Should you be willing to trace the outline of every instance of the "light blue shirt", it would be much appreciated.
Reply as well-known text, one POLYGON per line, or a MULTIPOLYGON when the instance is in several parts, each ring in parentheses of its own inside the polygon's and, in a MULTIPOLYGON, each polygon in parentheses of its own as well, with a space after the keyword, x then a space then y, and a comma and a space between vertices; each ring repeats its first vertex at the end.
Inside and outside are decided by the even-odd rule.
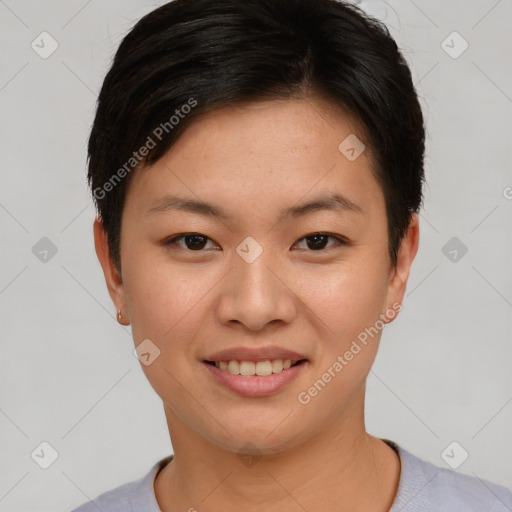
MULTIPOLYGON (((389 512, 512 512, 512 490, 475 477, 461 474, 449 469, 441 468, 418 458, 391 441, 384 440, 398 452, 401 463, 401 472, 397 494, 389 512)), ((92 502, 87 502, 71 512, 142 512, 161 512, 155 497, 153 484, 158 471, 171 460, 173 456, 168 456, 155 464, 147 474, 139 480, 128 483, 102 494, 92 502)))

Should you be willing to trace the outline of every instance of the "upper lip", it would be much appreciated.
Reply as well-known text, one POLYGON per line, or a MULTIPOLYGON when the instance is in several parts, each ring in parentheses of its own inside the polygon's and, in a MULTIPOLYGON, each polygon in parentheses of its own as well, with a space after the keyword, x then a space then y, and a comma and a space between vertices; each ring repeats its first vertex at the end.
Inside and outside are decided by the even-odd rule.
POLYGON ((214 353, 208 356, 205 360, 208 361, 228 361, 232 360, 243 361, 256 361, 274 360, 279 359, 296 361, 307 358, 304 355, 297 352, 276 346, 269 346, 267 347, 252 348, 246 347, 240 347, 225 349, 214 353))

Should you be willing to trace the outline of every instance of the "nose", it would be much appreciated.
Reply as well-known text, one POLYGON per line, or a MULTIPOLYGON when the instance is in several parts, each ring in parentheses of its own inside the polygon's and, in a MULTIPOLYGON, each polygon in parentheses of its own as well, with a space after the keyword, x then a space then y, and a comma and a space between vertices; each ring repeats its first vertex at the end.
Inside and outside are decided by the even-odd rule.
POLYGON ((293 290, 293 282, 290 282, 290 274, 284 270, 282 265, 278 265, 274 256, 265 250, 256 260, 249 263, 235 253, 233 259, 233 267, 220 291, 220 297, 217 304, 217 316, 220 322, 226 325, 233 324, 242 324, 248 329, 254 331, 262 331, 267 324, 280 322, 291 323, 295 317, 297 309, 297 298, 293 290))

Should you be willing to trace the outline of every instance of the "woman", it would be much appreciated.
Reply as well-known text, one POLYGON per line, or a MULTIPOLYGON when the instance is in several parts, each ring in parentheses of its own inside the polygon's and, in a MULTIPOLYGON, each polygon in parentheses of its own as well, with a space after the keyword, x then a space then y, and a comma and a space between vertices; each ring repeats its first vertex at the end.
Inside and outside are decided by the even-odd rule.
POLYGON ((410 269, 418 248, 425 134, 422 114, 407 65, 385 27, 351 5, 332 0, 174 0, 142 18, 124 40, 103 85, 89 143, 89 179, 99 214, 94 225, 96 250, 120 324, 131 325, 136 351, 148 380, 163 402, 174 454, 156 463, 144 477, 102 495, 74 512, 112 511, 327 510, 363 511, 506 510, 512 508, 512 493, 505 488, 426 463, 393 442, 368 435, 364 421, 365 382, 378 349, 382 329, 400 313, 410 269))

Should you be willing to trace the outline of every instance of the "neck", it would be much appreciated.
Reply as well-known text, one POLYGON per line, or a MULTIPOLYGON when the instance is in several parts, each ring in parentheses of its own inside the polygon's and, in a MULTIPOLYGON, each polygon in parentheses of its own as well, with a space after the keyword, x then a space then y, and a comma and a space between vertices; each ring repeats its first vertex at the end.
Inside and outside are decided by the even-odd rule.
POLYGON ((338 418, 316 435, 280 453, 243 455, 213 444, 187 427, 166 407, 166 414, 174 450, 173 460, 159 474, 155 482, 155 494, 162 512, 174 512, 186 510, 238 512, 241 508, 248 512, 264 510, 270 512, 281 510, 338 510, 386 512, 390 509, 397 491, 400 473, 400 461, 394 450, 381 440, 366 433, 364 426, 363 409, 361 405, 358 415, 351 414, 345 418, 338 418))

